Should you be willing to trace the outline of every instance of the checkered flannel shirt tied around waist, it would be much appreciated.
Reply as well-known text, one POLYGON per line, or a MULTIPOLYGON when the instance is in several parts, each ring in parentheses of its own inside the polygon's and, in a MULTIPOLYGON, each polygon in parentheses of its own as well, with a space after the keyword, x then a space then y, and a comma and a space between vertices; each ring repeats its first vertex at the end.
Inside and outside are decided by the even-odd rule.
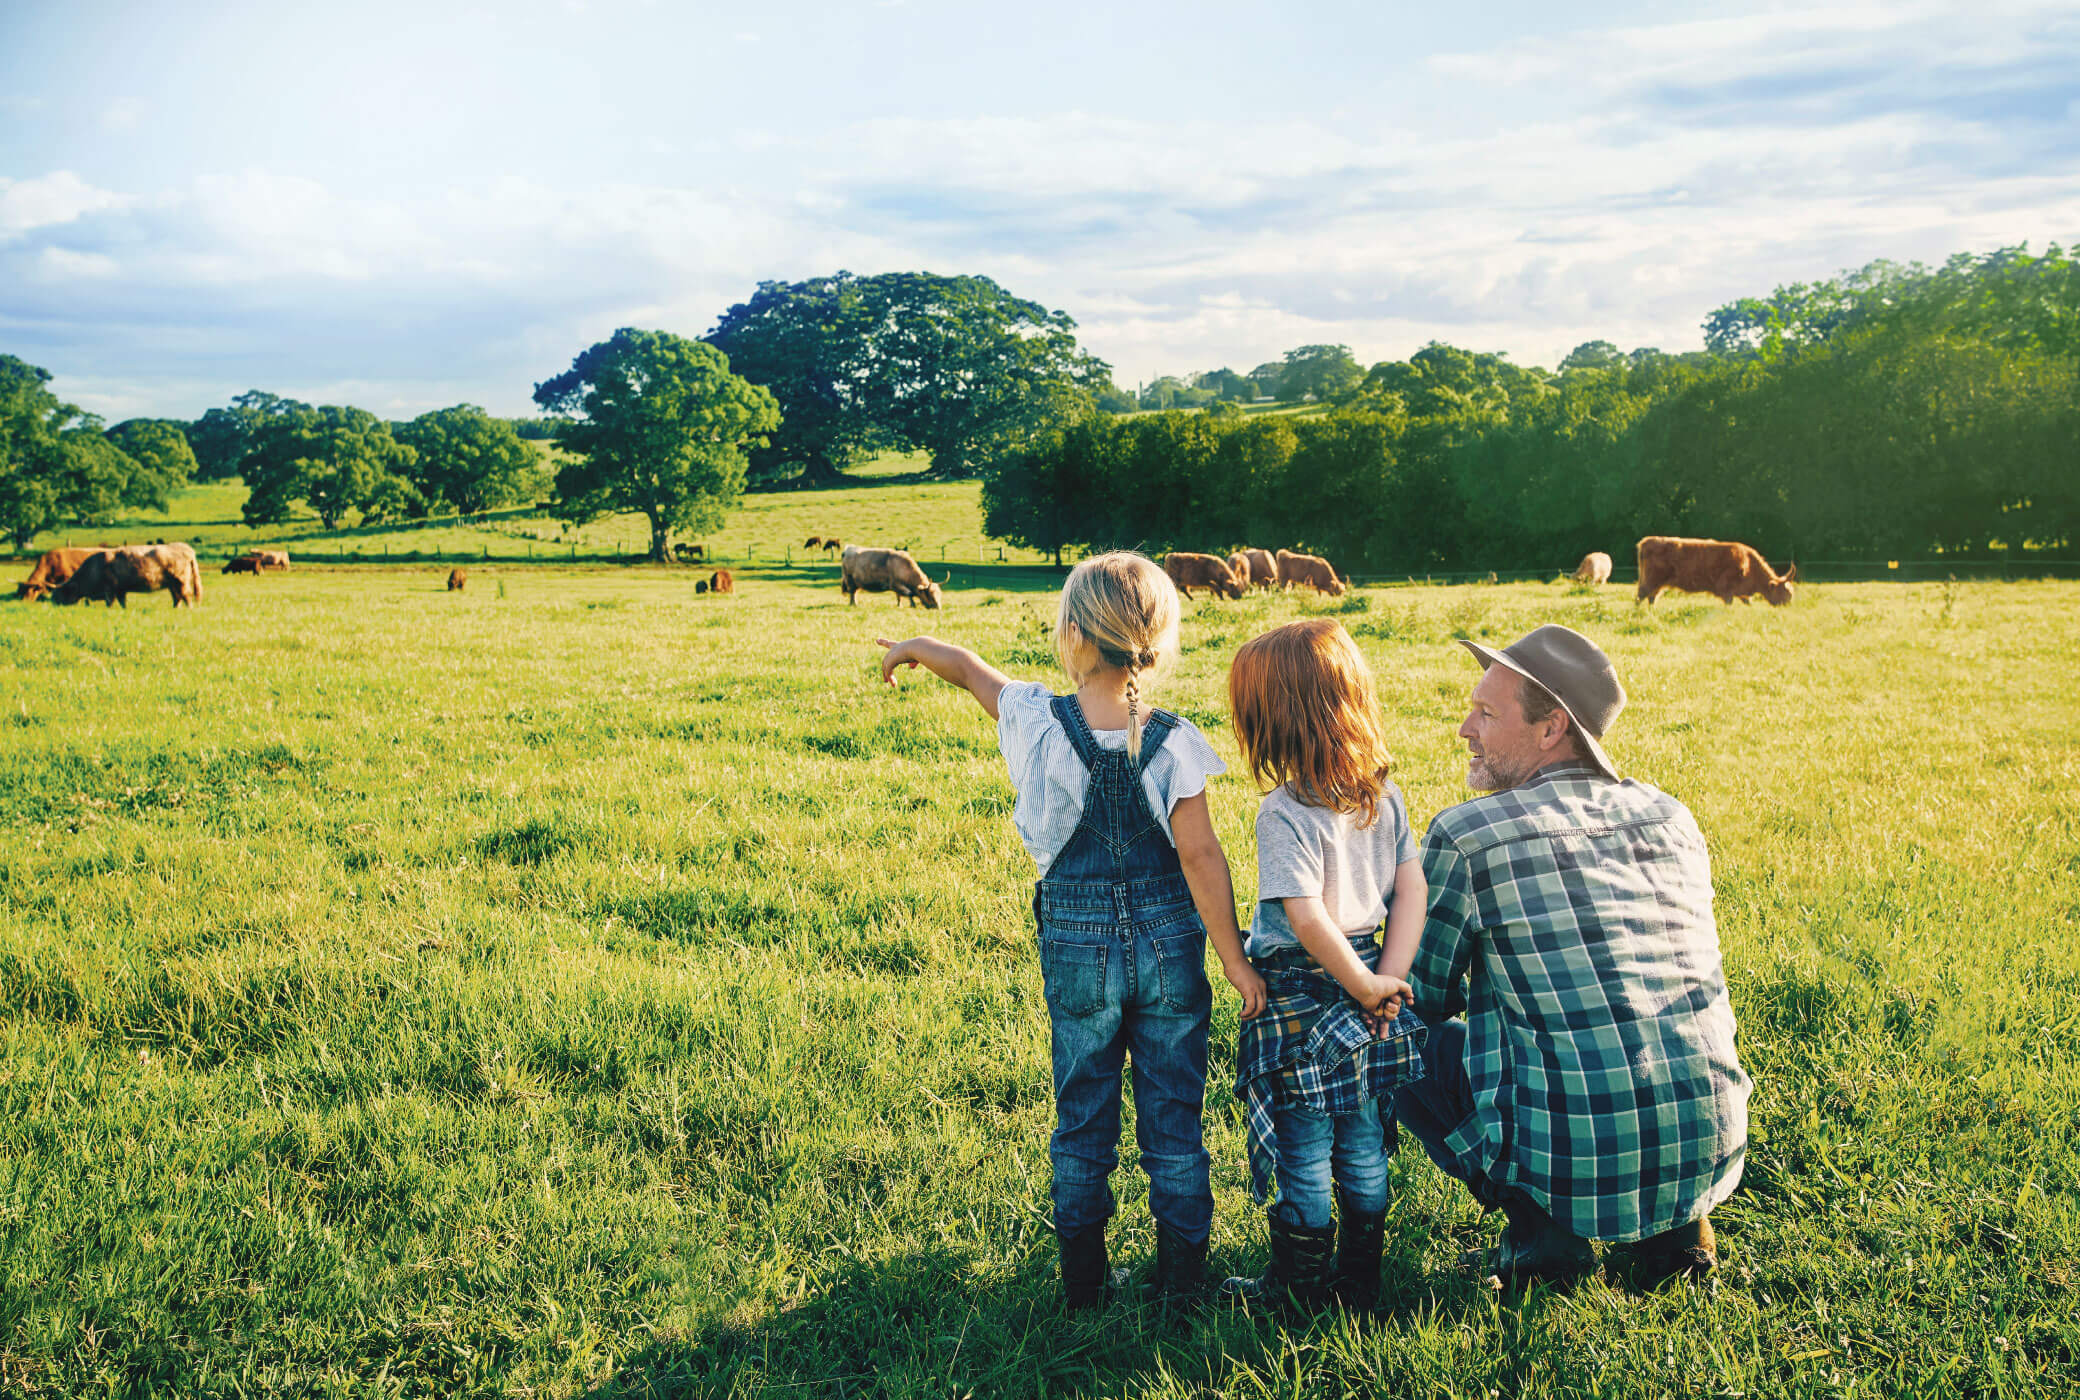
POLYGON ((1235 1093, 1245 1110, 1252 1200, 1265 1207, 1277 1202, 1275 1108, 1298 1108, 1333 1117, 1359 1112, 1369 1100, 1385 1099, 1426 1074, 1422 1051, 1428 1030, 1405 1008, 1380 1038, 1362 1010, 1325 971, 1259 966, 1269 990, 1265 1011, 1242 1022, 1235 1093))

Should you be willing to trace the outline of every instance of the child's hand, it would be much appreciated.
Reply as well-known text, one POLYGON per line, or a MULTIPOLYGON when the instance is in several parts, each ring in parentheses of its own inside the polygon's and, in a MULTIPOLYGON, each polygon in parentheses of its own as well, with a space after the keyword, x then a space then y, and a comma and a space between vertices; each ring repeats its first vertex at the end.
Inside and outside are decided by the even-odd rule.
POLYGON ((1351 990, 1352 995, 1369 1016, 1391 1018, 1398 1014, 1401 1007, 1412 1002, 1412 988, 1402 979, 1377 973, 1366 974, 1360 986, 1351 990))
POLYGON ((1233 965, 1223 965, 1224 974, 1242 1000, 1241 1019, 1250 1019, 1262 1013, 1267 1005, 1268 993, 1265 981, 1245 959, 1233 965))
POLYGON ((881 672, 884 682, 892 687, 896 684, 893 673, 898 666, 907 665, 913 669, 921 663, 916 653, 917 643, 929 641, 929 638, 919 637, 900 642, 892 642, 886 639, 877 638, 875 643, 887 649, 881 662, 881 672))

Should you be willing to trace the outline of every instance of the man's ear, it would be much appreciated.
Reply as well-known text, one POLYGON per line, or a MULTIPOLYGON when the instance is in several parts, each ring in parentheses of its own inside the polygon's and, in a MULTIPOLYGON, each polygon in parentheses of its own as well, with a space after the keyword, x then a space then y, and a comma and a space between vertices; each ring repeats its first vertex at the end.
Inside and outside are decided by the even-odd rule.
POLYGON ((1569 737, 1573 729, 1573 722, 1565 709, 1556 706, 1552 713, 1541 724, 1547 728, 1541 738, 1540 745, 1542 750, 1549 750, 1558 746, 1564 741, 1572 743, 1569 737))

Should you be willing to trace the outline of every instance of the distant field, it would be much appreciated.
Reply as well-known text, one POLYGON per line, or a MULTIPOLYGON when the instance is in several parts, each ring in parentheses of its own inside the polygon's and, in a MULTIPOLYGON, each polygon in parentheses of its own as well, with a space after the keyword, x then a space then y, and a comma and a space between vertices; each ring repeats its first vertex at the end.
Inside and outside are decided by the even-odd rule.
MULTIPOLYGON (((206 557, 222 559, 252 547, 283 547, 295 554, 376 561, 407 554, 542 561, 561 558, 570 561, 643 554, 649 548, 648 524, 641 516, 614 516, 577 528, 531 510, 503 510, 472 521, 445 520, 325 532, 314 515, 279 526, 247 528, 240 513, 247 489, 235 482, 197 485, 179 494, 166 514, 143 511, 108 529, 74 528, 41 534, 32 545, 34 552, 64 544, 135 543, 157 538, 186 539, 206 557)), ((893 453, 865 463, 853 473, 855 484, 832 490, 751 493, 721 532, 692 540, 728 562, 779 565, 825 562, 827 555, 802 548, 807 537, 835 535, 848 542, 910 548, 924 561, 1036 563, 1045 556, 1008 547, 982 536, 978 482, 920 481, 923 458, 893 453)))
MULTIPOLYGON (((1382 1318, 1058 1313, 1047 1214, 1048 1055, 1023 856, 991 727, 964 696, 917 678, 879 689, 871 638, 928 625, 1025 677, 1050 677, 1052 596, 957 588, 937 616, 757 575, 733 598, 695 597, 682 573, 495 567, 449 596, 432 570, 366 567, 211 580, 200 609, 0 608, 0 1392, 90 1394, 1912 1396, 2064 1395, 2080 1377, 2080 707, 2072 686, 2080 596, 2072 583, 1814 587, 1784 611, 1679 601, 1650 612, 1555 585, 1368 590, 1334 606, 1378 669, 1400 780, 1419 825, 1463 794, 1456 726, 1475 668, 1452 637, 1507 638, 1548 619, 1578 625, 1612 650, 1633 698, 1611 745, 1621 764, 1688 801, 1710 839, 1742 1055, 1758 1083, 1746 1185, 1717 1215, 1726 1262, 1714 1285, 1641 1296, 1604 1285, 1500 1301, 1452 1274, 1451 1260, 1493 1231, 1411 1148, 1399 1158, 1382 1318)), ((1235 646, 1311 602, 1188 605, 1184 657, 1162 691, 1236 761, 1221 688, 1235 646)), ((1253 1270, 1264 1256, 1230 1091, 1236 1015, 1223 995, 1208 1125, 1218 1196, 1215 1266, 1253 1270)), ((876 490, 818 502, 783 496, 748 534, 870 527, 876 490)), ((1209 794, 1244 900, 1253 893, 1252 788, 1232 771, 1209 794)), ((1123 1167, 1115 1255, 1138 1268, 1152 1249, 1142 1177, 1123 1167)))

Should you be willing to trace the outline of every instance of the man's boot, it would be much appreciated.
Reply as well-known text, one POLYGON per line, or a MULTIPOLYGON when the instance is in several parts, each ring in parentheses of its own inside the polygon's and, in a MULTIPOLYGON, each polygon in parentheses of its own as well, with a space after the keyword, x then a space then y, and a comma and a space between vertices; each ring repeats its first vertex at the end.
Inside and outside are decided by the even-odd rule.
POLYGON ((1707 1216, 1697 1220, 1639 1241, 1616 1247, 1614 1251, 1630 1283, 1635 1287, 1650 1290, 1675 1277, 1700 1278, 1714 1270, 1717 1262, 1715 1236, 1707 1216))
POLYGON ((1150 1300, 1160 1303, 1182 1304, 1196 1300, 1205 1287, 1204 1268, 1210 1241, 1203 1239, 1194 1243, 1167 1226, 1158 1224, 1156 1262, 1150 1288, 1150 1300))
POLYGON ((1598 1263, 1593 1244, 1553 1221, 1545 1211, 1526 1200, 1504 1203, 1508 1223, 1497 1246, 1491 1251, 1477 1251, 1462 1258, 1462 1269, 1507 1288, 1539 1282, 1567 1286, 1597 1271, 1598 1263))
POLYGON ((1337 1230, 1333 1224, 1316 1228, 1289 1222, 1275 1211, 1267 1216, 1272 1257, 1264 1272, 1256 1278, 1230 1277, 1222 1284, 1222 1295, 1237 1301, 1275 1303, 1289 1301, 1304 1307, 1318 1307, 1328 1300, 1337 1230))
POLYGON ((1348 1309, 1367 1313, 1377 1308, 1380 1292, 1380 1269, 1383 1250, 1385 1211, 1363 1212, 1354 1207, 1348 1194, 1340 1186, 1337 1190, 1340 1231, 1333 1273, 1333 1290, 1337 1299, 1348 1309))
POLYGON ((1109 1300, 1112 1278, 1109 1268, 1105 1235, 1106 1225, 1103 1221, 1072 1231, 1058 1231, 1061 1279, 1065 1306, 1071 1313, 1101 1307, 1109 1300))

